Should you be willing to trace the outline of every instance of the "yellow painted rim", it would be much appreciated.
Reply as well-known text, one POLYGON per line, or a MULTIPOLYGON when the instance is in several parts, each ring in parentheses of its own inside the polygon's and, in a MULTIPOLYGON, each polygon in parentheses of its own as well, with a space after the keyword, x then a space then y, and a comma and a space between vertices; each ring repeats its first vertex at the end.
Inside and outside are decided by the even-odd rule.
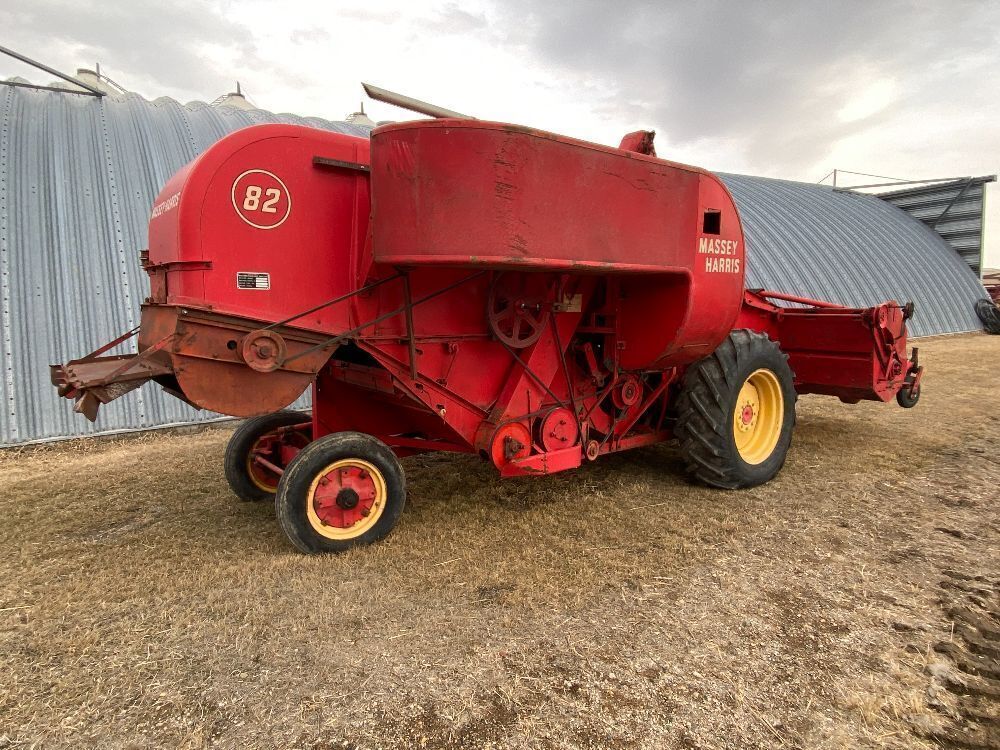
POLYGON ((306 494, 306 506, 307 518, 314 531, 324 537, 336 540, 347 540, 357 538, 372 528, 378 521, 385 509, 387 493, 385 480, 381 472, 372 464, 364 460, 351 458, 338 460, 317 473, 306 494), (322 479, 332 472, 344 469, 360 469, 369 473, 375 488, 375 496, 368 516, 363 518, 349 527, 343 528, 326 524, 319 518, 314 505, 315 495, 322 479))
POLYGON ((253 456, 253 452, 252 449, 247 458, 247 475, 253 484, 262 490, 271 494, 275 494, 277 490, 277 484, 273 485, 266 484, 259 480, 254 471, 253 456))
POLYGON ((779 380, 771 370, 758 369, 749 376, 742 386, 734 408, 733 427, 736 446, 742 460, 751 465, 763 463, 771 456, 781 435, 784 411, 783 395, 779 380))

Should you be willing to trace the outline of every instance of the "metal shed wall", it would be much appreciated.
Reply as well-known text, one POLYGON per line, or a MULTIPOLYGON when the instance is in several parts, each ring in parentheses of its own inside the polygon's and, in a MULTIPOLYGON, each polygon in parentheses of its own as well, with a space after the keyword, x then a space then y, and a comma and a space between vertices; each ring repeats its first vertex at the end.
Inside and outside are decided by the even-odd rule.
MULTIPOLYGON (((195 103, 186 106, 165 98, 150 102, 136 95, 96 98, 0 86, 0 445, 211 420, 218 415, 196 411, 153 387, 143 388, 103 408, 96 426, 72 412, 72 404, 58 397, 48 381, 48 365, 87 352, 135 326, 148 283, 138 261, 138 251, 147 245, 147 219, 155 194, 170 175, 225 134, 249 125, 278 122, 302 124, 362 136, 369 132, 364 126, 195 103)), ((749 254, 748 284, 857 304, 871 304, 892 297, 918 303, 914 332, 921 335, 979 329, 970 301, 985 293, 971 272, 937 235, 893 206, 870 196, 834 192, 827 187, 725 174, 745 221, 749 254)))
POLYGON ((913 337, 982 330, 972 305, 986 294, 977 277, 939 235, 898 208, 872 195, 836 190, 828 186, 721 173, 739 209, 747 241, 747 285, 819 298, 851 306, 869 306, 891 299, 915 302, 917 314, 908 326, 913 337))
POLYGON ((981 275, 982 267, 985 184, 996 180, 994 176, 954 180, 877 194, 879 198, 895 205, 942 236, 949 246, 963 258, 977 276, 981 275))

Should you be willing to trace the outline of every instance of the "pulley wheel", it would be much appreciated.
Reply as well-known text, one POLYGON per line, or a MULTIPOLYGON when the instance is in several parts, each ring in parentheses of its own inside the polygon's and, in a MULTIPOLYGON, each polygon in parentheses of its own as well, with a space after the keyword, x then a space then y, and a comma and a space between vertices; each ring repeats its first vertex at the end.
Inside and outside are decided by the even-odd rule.
POLYGON ((630 374, 623 378, 612 394, 612 399, 615 406, 620 409, 624 409, 632 406, 639 401, 642 394, 642 385, 638 377, 630 374))
POLYGON ((579 428, 573 413, 569 408, 557 407, 548 413, 542 421, 540 428, 540 442, 547 451, 553 451, 574 446, 577 442, 579 437, 579 428))
POLYGON ((549 320, 551 309, 548 279, 536 274, 513 272, 504 272, 496 275, 490 287, 487 311, 489 326, 493 335, 508 346, 517 349, 524 348, 534 343, 541 337, 549 320))
POLYGON ((256 330, 247 334, 243 339, 240 346, 240 354, 244 362, 251 368, 259 372, 271 372, 278 369, 284 361, 287 351, 286 344, 281 336, 273 331, 265 330, 256 330))
POLYGON ((514 422, 500 426, 496 431, 491 446, 490 454, 495 466, 499 468, 514 460, 528 456, 531 450, 531 433, 523 423, 514 422))

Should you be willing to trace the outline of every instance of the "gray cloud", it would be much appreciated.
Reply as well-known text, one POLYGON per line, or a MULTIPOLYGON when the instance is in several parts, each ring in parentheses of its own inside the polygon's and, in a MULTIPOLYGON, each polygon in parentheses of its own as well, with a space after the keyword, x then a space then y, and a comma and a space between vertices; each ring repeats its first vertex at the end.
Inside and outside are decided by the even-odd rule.
MULTIPOLYGON (((562 85, 600 116, 660 130, 661 154, 684 146, 717 147, 742 156, 741 166, 759 173, 808 178, 839 142, 888 132, 911 120, 924 134, 939 125, 943 113, 968 112, 1000 99, 1000 4, 993 2, 892 0, 872 1, 764 0, 759 2, 600 0, 546 3, 529 0, 495 0, 484 14, 452 1, 432 9, 402 12, 386 9, 338 8, 331 27, 311 25, 307 13, 289 40, 310 48, 337 73, 336 38, 343 32, 370 38, 374 55, 387 26, 405 28, 414 49, 467 41, 512 50, 526 66, 539 69, 541 85, 562 85), (869 84, 884 78, 892 83, 888 105, 847 122, 837 113, 869 84)), ((129 3, 50 0, 18 0, 0 9, 6 44, 59 66, 99 60, 120 83, 133 89, 139 80, 149 96, 169 92, 207 98, 231 89, 235 77, 266 107, 268 90, 255 90, 254 81, 280 81, 284 91, 315 89, 321 75, 302 58, 285 60, 255 45, 255 31, 238 22, 238 6, 227 0, 212 2, 135 0, 129 3), (222 48, 227 69, 214 69, 205 52, 222 48)), ((997 128, 979 128, 958 144, 941 140, 940 148, 993 154, 997 128)), ((43 83, 46 75, 8 66, 2 69, 43 83)), ((442 69, 431 86, 447 86, 448 71, 442 69)), ((497 108, 518 117, 515 102, 497 108)), ((900 152, 918 146, 900 142, 900 152)))
POLYGON ((532 0, 500 0, 499 13, 510 33, 509 42, 521 45, 544 63, 566 73, 602 82, 611 95, 597 107, 658 128, 674 144, 710 139, 738 139, 751 162, 762 171, 787 171, 815 161, 832 143, 878 125, 888 117, 911 111, 916 118, 927 100, 969 107, 985 85, 999 96, 996 70, 1000 60, 1000 5, 983 2, 720 2, 615 2, 537 3, 532 0), (880 113, 851 122, 842 121, 837 113, 864 84, 882 77, 898 80, 900 97, 880 113), (982 71, 950 78, 945 69, 963 60, 982 71))
POLYGON ((487 18, 483 14, 470 13, 456 3, 449 3, 428 18, 421 19, 416 26, 422 31, 440 34, 467 34, 486 30, 488 26, 487 18))
MULTIPOLYGON (((165 3, 148 0, 133 0, 127 3, 87 2, 62 2, 58 0, 33 0, 11 11, 6 26, 8 43, 24 53, 48 61, 54 46, 69 49, 75 60, 100 61, 113 70, 141 74, 165 88, 207 92, 229 90, 233 85, 231 73, 225 74, 206 65, 203 50, 208 45, 216 45, 229 50, 241 66, 252 67, 263 64, 249 29, 226 17, 207 4, 181 0, 165 3)), ((45 73, 25 74, 40 82, 45 73)))
POLYGON ((296 44, 324 44, 332 42, 333 38, 327 30, 322 28, 306 28, 293 31, 291 35, 291 41, 296 44))

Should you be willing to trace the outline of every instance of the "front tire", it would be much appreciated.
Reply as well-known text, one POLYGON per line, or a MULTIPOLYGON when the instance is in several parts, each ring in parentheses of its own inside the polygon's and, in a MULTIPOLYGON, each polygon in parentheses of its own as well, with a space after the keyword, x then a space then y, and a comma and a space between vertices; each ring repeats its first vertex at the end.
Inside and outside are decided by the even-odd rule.
POLYGON ((713 354, 688 368, 677 403, 677 422, 675 430, 688 471, 699 480, 711 486, 729 489, 757 486, 771 480, 783 466, 790 446, 795 419, 796 391, 787 355, 765 334, 747 330, 735 330, 713 354))
POLYGON ((372 436, 356 432, 342 432, 328 435, 309 444, 289 464, 279 483, 275 500, 276 513, 280 526, 294 546, 304 553, 342 552, 356 546, 366 545, 384 538, 397 523, 405 504, 405 477, 400 463, 390 448, 372 436))

